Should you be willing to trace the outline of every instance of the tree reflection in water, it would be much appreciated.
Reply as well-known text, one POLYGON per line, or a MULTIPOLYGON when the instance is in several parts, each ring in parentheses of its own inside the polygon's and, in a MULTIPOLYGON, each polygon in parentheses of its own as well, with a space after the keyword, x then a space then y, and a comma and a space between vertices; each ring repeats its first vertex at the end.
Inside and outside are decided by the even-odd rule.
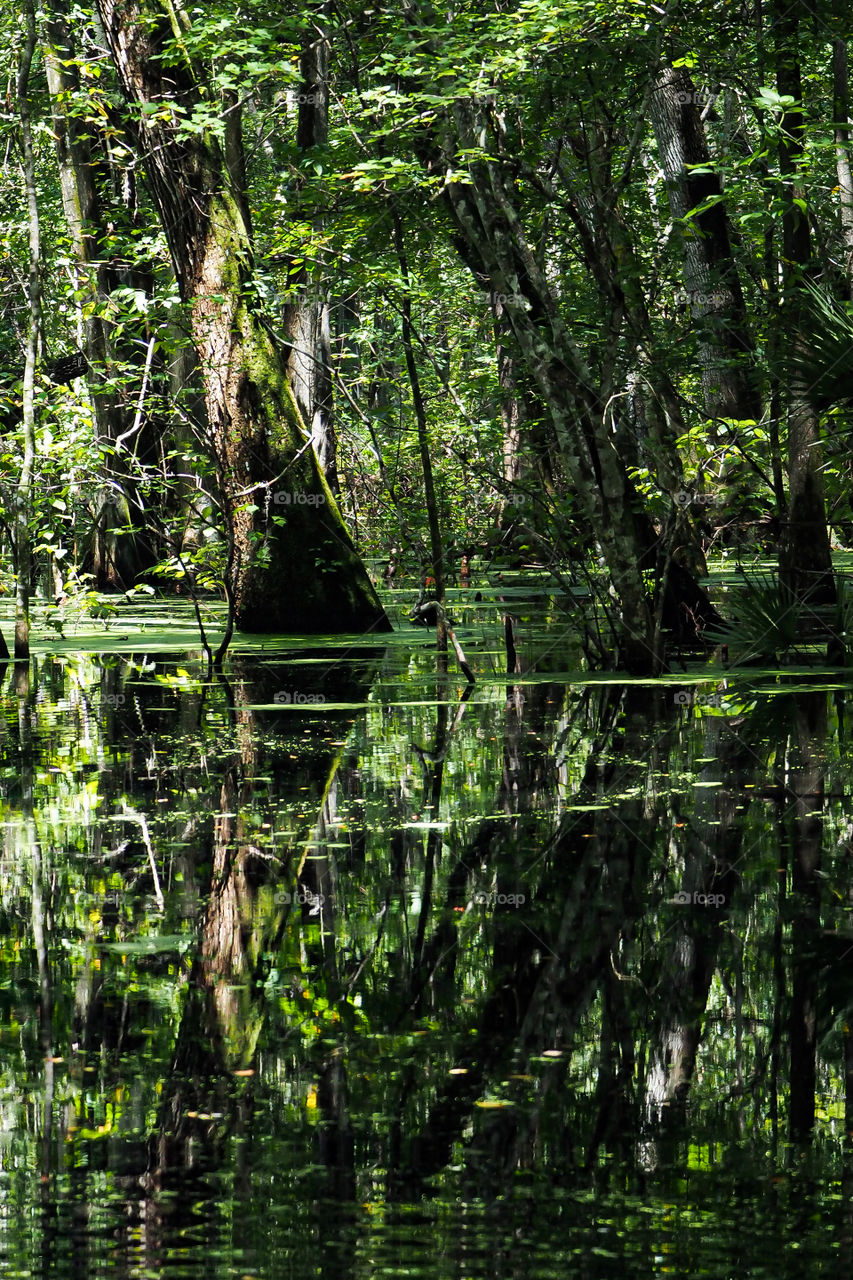
POLYGON ((729 681, 719 700, 678 702, 673 684, 597 684, 544 675, 483 678, 465 695, 456 674, 436 673, 430 652, 389 650, 292 654, 285 662, 236 658, 227 681, 202 686, 185 659, 35 666, 28 688, 6 691, 3 744, 2 1091, 3 1264, 10 1275, 369 1275, 403 1257, 412 1275, 642 1275, 662 1266, 676 1274, 786 1274, 794 1242, 799 1266, 850 1266, 852 1055, 848 1026, 853 1005, 847 691, 797 685, 789 675, 729 681), (737 1232, 733 1203, 749 1214, 750 1233, 737 1232))

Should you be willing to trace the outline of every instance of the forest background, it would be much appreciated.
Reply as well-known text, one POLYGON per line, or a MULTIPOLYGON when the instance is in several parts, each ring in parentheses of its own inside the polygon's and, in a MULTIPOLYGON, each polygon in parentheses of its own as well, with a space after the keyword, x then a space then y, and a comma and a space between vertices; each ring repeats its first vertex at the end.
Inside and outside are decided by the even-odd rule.
POLYGON ((16 593, 16 655, 27 654, 31 598, 60 626, 65 601, 169 585, 227 600, 230 629, 319 632, 388 628, 374 585, 378 561, 440 600, 453 565, 544 564, 562 589, 590 665, 656 674, 673 645, 707 648, 724 624, 703 583, 709 552, 779 561, 759 606, 774 616, 839 602, 831 551, 849 543, 853 226, 846 4, 548 3, 301 7, 100 0, 96 6, 28 0, 2 12, 6 83, 0 225, 3 247, 0 347, 0 518, 5 586, 16 593))

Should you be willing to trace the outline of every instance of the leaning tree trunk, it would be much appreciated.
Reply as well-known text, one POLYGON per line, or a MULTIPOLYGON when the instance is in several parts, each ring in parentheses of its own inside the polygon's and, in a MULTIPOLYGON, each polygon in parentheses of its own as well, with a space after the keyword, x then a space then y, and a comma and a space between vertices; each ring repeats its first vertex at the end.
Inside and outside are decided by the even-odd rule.
POLYGON ((659 75, 649 106, 660 161, 665 174, 671 213, 680 226, 687 213, 711 199, 714 203, 696 216, 692 225, 682 231, 683 275, 686 296, 697 337, 705 410, 710 418, 761 419, 761 404, 754 363, 754 345, 749 331, 744 300, 733 255, 719 175, 709 172, 710 157, 697 103, 698 96, 693 81, 683 68, 666 67, 659 75), (702 166, 704 172, 692 173, 690 166, 702 166))
POLYGON ((310 631, 389 630, 390 626, 321 471, 288 382, 280 351, 261 310, 254 284, 250 224, 245 195, 239 103, 232 97, 220 101, 221 144, 211 130, 191 132, 179 123, 197 109, 209 113, 215 90, 205 84, 205 68, 190 61, 184 38, 191 25, 188 15, 173 3, 99 0, 99 9, 109 47, 127 97, 140 106, 139 142, 167 240, 201 369, 210 440, 231 548, 226 584, 239 627, 249 631, 310 631))
MULTIPOLYGON (((466 184, 448 182, 443 193, 466 248, 466 260, 478 260, 491 289, 504 295, 506 314, 530 379, 550 411, 561 454, 583 511, 600 542, 620 605, 618 662, 633 673, 658 672, 662 663, 640 564, 629 482, 596 406, 589 403, 595 382, 561 320, 547 280, 535 260, 502 176, 490 162, 471 161, 466 184)), ((454 108, 455 136, 446 140, 446 150, 452 155, 477 132, 472 107, 458 102, 454 108)))
MULTIPOLYGON (((496 291, 504 295, 505 312, 531 383, 548 408, 566 472, 572 483, 584 518, 600 545, 619 604, 617 662, 635 674, 657 673, 663 667, 662 638, 643 573, 663 569, 663 625, 682 640, 692 627, 694 636, 706 624, 722 621, 689 570, 668 557, 615 446, 596 379, 563 320, 552 287, 530 247, 513 190, 500 166, 486 158, 469 161, 466 183, 448 182, 443 192, 459 233, 458 241, 468 265, 496 291)), ((452 134, 446 138, 444 163, 463 146, 482 145, 483 135, 473 104, 454 103, 452 134)))

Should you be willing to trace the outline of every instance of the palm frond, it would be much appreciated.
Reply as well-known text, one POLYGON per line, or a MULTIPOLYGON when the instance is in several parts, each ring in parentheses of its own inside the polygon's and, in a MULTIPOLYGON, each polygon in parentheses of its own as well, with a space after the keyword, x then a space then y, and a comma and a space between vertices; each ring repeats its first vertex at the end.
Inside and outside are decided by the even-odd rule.
POLYGON ((712 635, 706 632, 713 641, 729 646, 730 659, 734 665, 761 660, 771 661, 785 658, 795 646, 799 637, 803 605, 784 583, 769 571, 758 571, 749 576, 741 569, 743 576, 741 585, 731 593, 730 622, 712 635))
POLYGON ((790 379, 790 385, 804 397, 818 414, 823 414, 836 407, 853 407, 853 317, 844 305, 811 281, 803 280, 806 299, 801 311, 798 337, 780 359, 780 373, 790 379))

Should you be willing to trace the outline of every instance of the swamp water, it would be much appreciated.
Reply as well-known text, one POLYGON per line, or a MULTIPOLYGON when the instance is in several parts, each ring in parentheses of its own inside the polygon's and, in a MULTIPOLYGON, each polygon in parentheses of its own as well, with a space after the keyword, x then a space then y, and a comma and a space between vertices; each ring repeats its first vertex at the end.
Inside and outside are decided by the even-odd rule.
POLYGON ((38 644, 27 689, 6 672, 0 692, 0 1276, 5 1277, 456 1277, 804 1276, 848 1274, 853 1266, 853 743, 853 686, 826 669, 700 670, 648 683, 582 677, 565 628, 544 594, 502 586, 531 674, 507 681, 498 598, 458 593, 451 604, 477 682, 468 696, 457 670, 438 678, 431 633, 403 625, 392 637, 238 642, 222 681, 204 682, 191 612, 180 606, 116 616, 104 632, 38 644))

